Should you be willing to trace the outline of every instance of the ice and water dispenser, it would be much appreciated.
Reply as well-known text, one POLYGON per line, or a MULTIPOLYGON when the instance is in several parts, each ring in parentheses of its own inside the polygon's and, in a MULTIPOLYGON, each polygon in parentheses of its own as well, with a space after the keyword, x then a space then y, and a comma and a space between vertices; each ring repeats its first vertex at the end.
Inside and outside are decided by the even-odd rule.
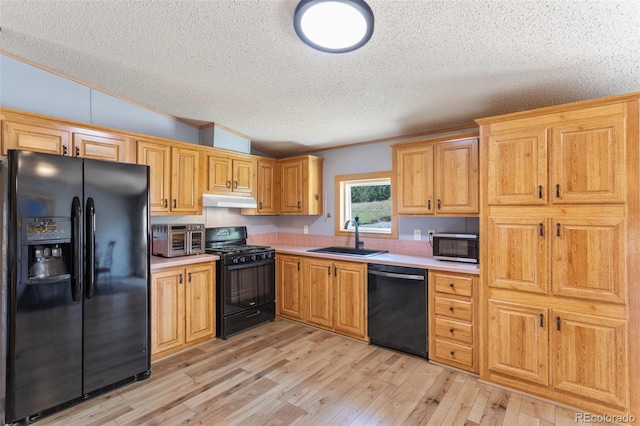
POLYGON ((66 218, 58 218, 46 217, 44 218, 28 218, 24 220, 22 244, 23 248, 23 254, 27 262, 23 262, 26 266, 25 275, 28 282, 57 279, 62 280, 70 278, 72 251, 72 232, 71 220, 66 218))

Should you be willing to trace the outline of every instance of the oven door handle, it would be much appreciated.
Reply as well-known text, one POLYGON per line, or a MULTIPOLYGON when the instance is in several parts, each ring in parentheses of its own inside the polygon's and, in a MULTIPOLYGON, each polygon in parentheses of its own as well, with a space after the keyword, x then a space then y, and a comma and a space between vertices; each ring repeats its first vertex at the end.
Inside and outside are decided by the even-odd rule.
POLYGON ((276 261, 272 258, 273 259, 267 259, 259 261, 254 261, 249 263, 245 263, 229 265, 225 266, 228 270, 247 269, 246 268, 254 267, 258 267, 270 264, 272 264, 276 261))

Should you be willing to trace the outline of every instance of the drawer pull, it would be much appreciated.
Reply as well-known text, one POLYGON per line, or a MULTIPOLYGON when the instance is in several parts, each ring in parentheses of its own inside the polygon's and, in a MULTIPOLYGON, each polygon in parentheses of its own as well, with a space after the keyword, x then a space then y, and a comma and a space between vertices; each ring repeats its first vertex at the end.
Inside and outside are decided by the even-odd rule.
POLYGON ((455 330, 456 329, 452 328, 448 331, 451 331, 449 332, 453 334, 455 330))
POLYGON ((452 289, 453 288, 455 287, 454 283, 450 283, 449 285, 452 289))
POLYGON ((455 351, 451 351, 450 354, 451 356, 455 356, 455 351))
POLYGON ((454 307, 449 307, 450 312, 453 312, 454 311, 454 307))

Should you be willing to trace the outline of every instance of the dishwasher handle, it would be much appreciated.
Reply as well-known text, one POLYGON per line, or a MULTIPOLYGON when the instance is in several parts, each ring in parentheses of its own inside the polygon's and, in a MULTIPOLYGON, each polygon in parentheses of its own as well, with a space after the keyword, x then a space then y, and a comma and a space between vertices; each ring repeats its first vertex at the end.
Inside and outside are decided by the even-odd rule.
POLYGON ((400 279, 409 280, 424 281, 425 277, 422 275, 414 275, 397 273, 383 272, 369 269, 368 274, 380 276, 385 277, 396 278, 400 279))

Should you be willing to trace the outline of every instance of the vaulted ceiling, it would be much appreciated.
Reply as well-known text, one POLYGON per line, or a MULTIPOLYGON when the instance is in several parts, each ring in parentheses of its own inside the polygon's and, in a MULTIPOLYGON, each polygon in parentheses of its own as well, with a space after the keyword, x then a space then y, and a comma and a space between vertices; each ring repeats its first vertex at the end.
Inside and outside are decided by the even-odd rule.
POLYGON ((201 123, 218 123, 251 137, 255 149, 277 155, 471 125, 475 118, 640 90, 640 0, 541 1, 423 0, 366 0, 376 16, 373 38, 361 50, 333 55, 314 50, 302 43, 293 29, 293 14, 298 2, 290 0, 114 1, 52 1, 0 0, 0 50, 164 113, 201 123))

